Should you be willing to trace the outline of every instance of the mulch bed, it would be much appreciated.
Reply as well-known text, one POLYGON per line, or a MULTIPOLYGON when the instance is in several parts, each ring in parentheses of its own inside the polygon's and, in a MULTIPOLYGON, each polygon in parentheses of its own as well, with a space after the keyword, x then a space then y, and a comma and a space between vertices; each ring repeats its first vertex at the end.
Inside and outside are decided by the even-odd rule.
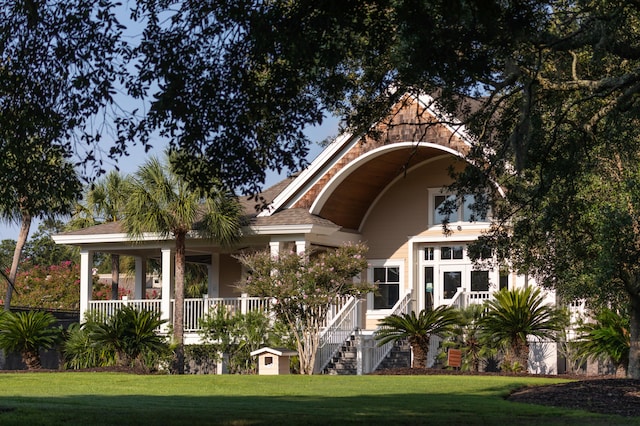
MULTIPOLYGON (((533 386, 519 389, 511 393, 506 399, 513 402, 526 403, 574 409, 579 409, 602 414, 614 414, 627 417, 640 417, 640 380, 605 377, 592 377, 573 375, 554 375, 542 377, 566 378, 576 380, 568 383, 540 386, 533 386)), ((444 374, 459 375, 514 375, 502 373, 474 373, 437 369, 414 369, 404 369, 383 370, 373 374, 400 375, 440 375, 444 374)), ((539 374, 534 377, 541 377, 539 374)))

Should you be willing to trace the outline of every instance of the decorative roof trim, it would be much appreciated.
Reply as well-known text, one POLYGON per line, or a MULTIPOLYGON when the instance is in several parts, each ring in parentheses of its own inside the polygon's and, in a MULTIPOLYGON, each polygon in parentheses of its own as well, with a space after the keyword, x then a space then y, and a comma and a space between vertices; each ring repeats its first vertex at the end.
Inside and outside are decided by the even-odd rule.
MULTIPOLYGON (((277 196, 269 206, 257 215, 262 217, 270 215, 287 205, 294 205, 304 194, 306 188, 310 188, 316 181, 322 177, 322 172, 329 169, 328 162, 333 159, 332 165, 340 158, 347 153, 350 148, 360 140, 361 136, 355 136, 351 133, 347 132, 339 136, 324 150, 316 158, 286 189, 277 196)), ((465 126, 460 122, 456 118, 442 112, 437 107, 432 96, 425 94, 418 96, 411 94, 409 96, 418 102, 431 114, 437 118, 443 118, 448 121, 461 124, 455 127, 448 123, 441 123, 453 134, 458 135, 464 144, 471 146, 471 138, 467 131, 465 126)), ((460 156, 460 152, 455 154, 460 156)), ((311 208, 310 212, 315 211, 311 208)), ((375 126, 376 122, 371 125, 375 126)))
POLYGON ((270 216, 280 208, 306 185, 309 185, 309 181, 315 177, 315 181, 321 176, 320 172, 325 168, 328 161, 338 154, 347 146, 351 146, 361 138, 354 137, 352 133, 347 132, 340 135, 312 161, 312 163, 297 176, 272 202, 268 207, 258 214, 258 217, 270 216), (346 145, 350 140, 350 144, 346 145))
POLYGON ((133 238, 125 233, 111 233, 107 234, 63 234, 51 235, 56 244, 70 244, 68 245, 79 244, 106 243, 128 243, 150 241, 155 242, 168 239, 157 233, 145 233, 140 237, 133 238))
MULTIPOLYGON (((387 152, 407 148, 415 148, 416 142, 401 142, 379 147, 360 156, 344 167, 324 186, 316 198, 309 211, 312 214, 318 215, 335 188, 341 183, 356 169, 361 165, 369 161, 373 158, 383 155, 387 152)), ((461 153, 451 148, 436 144, 431 143, 419 142, 418 146, 429 148, 434 148, 456 156, 463 157, 461 153)))

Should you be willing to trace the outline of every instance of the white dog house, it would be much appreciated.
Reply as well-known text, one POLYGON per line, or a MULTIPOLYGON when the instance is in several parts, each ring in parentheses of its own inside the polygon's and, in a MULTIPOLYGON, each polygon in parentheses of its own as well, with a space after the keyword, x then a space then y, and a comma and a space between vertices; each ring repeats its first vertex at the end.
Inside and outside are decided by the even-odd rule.
POLYGON ((298 355, 297 351, 284 348, 275 348, 265 347, 251 352, 251 356, 258 356, 258 375, 281 375, 290 373, 290 357, 298 355))

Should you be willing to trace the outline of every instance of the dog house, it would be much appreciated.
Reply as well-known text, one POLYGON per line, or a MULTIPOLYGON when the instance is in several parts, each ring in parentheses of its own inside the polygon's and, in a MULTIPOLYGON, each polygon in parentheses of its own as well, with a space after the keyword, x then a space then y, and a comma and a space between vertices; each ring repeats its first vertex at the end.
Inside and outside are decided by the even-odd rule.
POLYGON ((251 352, 251 356, 258 356, 258 375, 281 375, 290 373, 290 357, 298 355, 297 351, 284 348, 275 348, 265 347, 251 352))

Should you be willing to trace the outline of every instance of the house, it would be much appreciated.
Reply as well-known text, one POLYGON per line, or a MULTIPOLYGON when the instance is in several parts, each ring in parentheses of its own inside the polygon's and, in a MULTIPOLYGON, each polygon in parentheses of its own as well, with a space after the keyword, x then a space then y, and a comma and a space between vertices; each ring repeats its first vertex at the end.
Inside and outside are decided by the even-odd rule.
MULTIPOLYGON (((513 288, 535 284, 529 279, 504 269, 475 270, 467 254, 467 244, 476 239, 490 225, 489 216, 474 218, 469 207, 474 197, 468 196, 449 219, 451 233, 443 234, 441 206, 451 196, 442 189, 451 182, 449 168, 459 170, 467 166, 463 156, 471 146, 462 126, 439 124, 441 115, 428 95, 416 96, 407 95, 391 109, 390 115, 372 126, 380 136, 375 138, 364 135, 344 134, 335 139, 304 171, 266 190, 262 195, 268 203, 267 208, 257 212, 253 201, 243 200, 250 221, 237 248, 269 249, 274 254, 288 249, 300 252, 317 247, 336 247, 345 243, 363 241, 368 245, 369 270, 364 278, 378 285, 378 295, 371 294, 364 300, 345 301, 337 310, 325 333, 317 368, 321 371, 342 344, 344 333, 356 335, 361 353, 358 371, 366 372, 375 368, 390 349, 374 347, 371 337, 380 319, 393 313, 407 312, 445 304, 463 307, 473 303, 481 303, 491 297, 491 293, 504 287, 513 288), (338 323, 345 329, 338 332, 331 326, 338 323)), ((81 312, 96 310, 108 313, 123 303, 157 310, 170 320, 173 286, 174 241, 149 233, 133 243, 117 221, 54 236, 56 243, 78 245, 81 251, 81 312), (136 260, 135 290, 126 301, 91 301, 92 257, 97 252, 134 256, 136 260), (145 261, 151 257, 161 261, 161 300, 143 299, 146 279, 145 261)), ((208 295, 205 299, 186 299, 185 304, 185 344, 197 342, 197 319, 215 304, 231 305, 241 311, 264 306, 268 301, 240 294, 235 285, 242 276, 242 268, 233 256, 235 249, 223 249, 211 241, 191 237, 187 239, 187 261, 205 264, 209 268, 208 295)), ((554 344, 542 342, 533 346, 530 368, 537 372, 556 373, 556 350, 554 344)))

